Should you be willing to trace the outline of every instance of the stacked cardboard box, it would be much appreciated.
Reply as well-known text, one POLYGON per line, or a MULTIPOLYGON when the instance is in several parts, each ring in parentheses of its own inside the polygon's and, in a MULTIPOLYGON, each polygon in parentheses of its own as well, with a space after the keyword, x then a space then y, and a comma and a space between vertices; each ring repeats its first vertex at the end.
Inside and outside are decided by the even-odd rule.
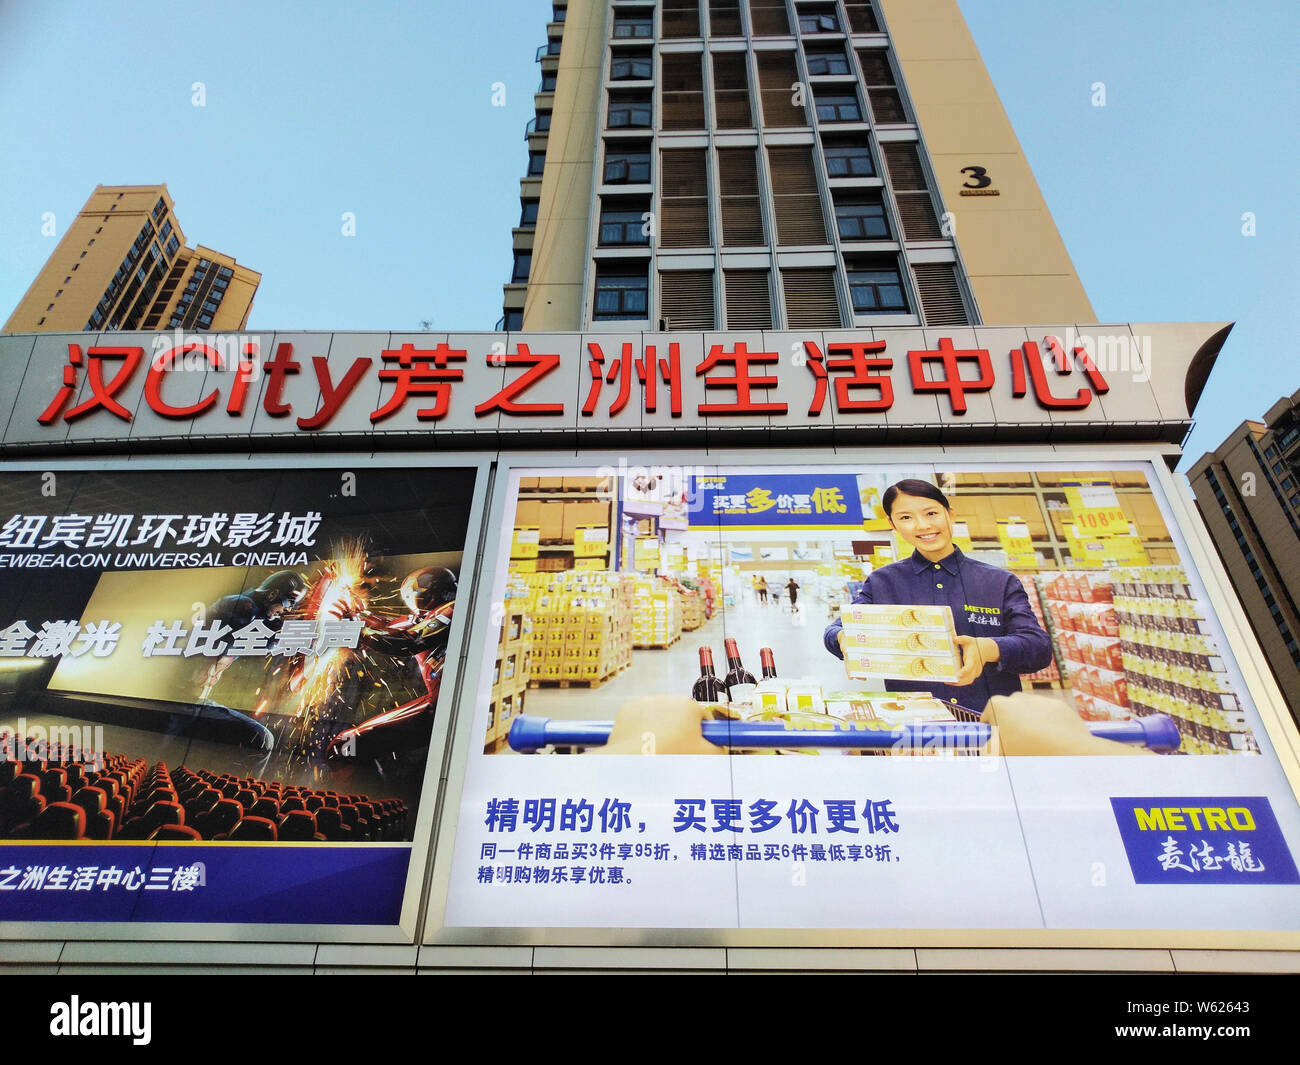
POLYGON ((698 591, 688 589, 681 595, 683 608, 682 628, 686 631, 692 631, 699 628, 704 622, 704 607, 702 595, 698 591))
POLYGON ((584 681, 596 685, 630 664, 633 601, 631 578, 603 571, 568 571, 562 573, 530 574, 524 578, 529 590, 530 613, 533 620, 534 650, 529 678, 530 682, 584 681))
POLYGON ((666 648, 680 638, 683 628, 683 612, 680 594, 673 585, 664 580, 647 577, 637 577, 634 583, 634 611, 632 619, 632 641, 634 646, 640 648, 666 648))
POLYGON ((492 751, 504 744, 513 720, 522 712, 534 651, 532 620, 527 611, 526 587, 516 579, 511 582, 500 632, 494 666, 489 707, 489 715, 484 750, 492 751))

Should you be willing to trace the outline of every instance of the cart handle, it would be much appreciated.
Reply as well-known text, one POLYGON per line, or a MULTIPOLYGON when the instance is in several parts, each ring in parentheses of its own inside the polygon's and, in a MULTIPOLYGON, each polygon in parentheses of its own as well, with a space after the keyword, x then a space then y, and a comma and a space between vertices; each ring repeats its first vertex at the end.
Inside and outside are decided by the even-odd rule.
MULTIPOLYGON (((992 737, 991 725, 980 722, 912 722, 892 729, 838 726, 821 729, 793 729, 780 722, 746 722, 727 720, 702 721, 701 729, 704 739, 720 747, 759 748, 810 748, 885 749, 897 746, 930 749, 983 747, 992 737)), ((613 723, 609 721, 559 721, 527 714, 514 718, 507 740, 513 751, 531 754, 547 746, 602 746, 608 741, 613 723)), ((1182 740, 1175 722, 1168 715, 1156 714, 1125 722, 1091 722, 1089 729, 1094 737, 1144 746, 1155 752, 1176 751, 1182 740)))

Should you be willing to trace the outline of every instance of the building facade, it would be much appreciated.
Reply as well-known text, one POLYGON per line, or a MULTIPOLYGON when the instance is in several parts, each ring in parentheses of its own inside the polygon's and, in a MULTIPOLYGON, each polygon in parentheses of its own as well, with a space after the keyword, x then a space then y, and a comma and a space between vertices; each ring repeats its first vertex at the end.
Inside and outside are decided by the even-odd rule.
POLYGON ((99 186, 95 189, 4 326, 5 332, 51 332, 179 328, 239 331, 247 322, 261 274, 237 263, 234 258, 201 245, 188 248, 166 186, 99 186))
POLYGON ((1244 421, 1223 443, 1200 458, 1188 473, 1199 509, 1293 716, 1300 722, 1300 614, 1296 607, 1300 597, 1300 394, 1283 397, 1266 412, 1263 421, 1244 421))
POLYGON ((1091 321, 1095 317, 955 2, 816 2, 676 0, 660 3, 578 1, 556 6, 538 57, 543 76, 527 131, 528 157, 511 280, 505 287, 502 326, 509 329, 625 328, 746 329, 1091 321))
POLYGON ((556 4, 549 26, 502 328, 491 332, 164 332, 180 300, 153 314, 0 337, 0 745, 59 744, 0 764, 0 966, 69 974, 155 965, 172 972, 742 971, 1297 968, 1300 830, 1295 732, 1184 486, 1171 472, 1231 323, 1123 323, 1079 329, 1095 317, 953 2, 617 2, 556 4), (984 647, 1013 613, 1039 653, 996 663, 1068 737, 1053 750, 997 748, 984 704, 886 684, 953 677, 956 629, 984 647), (890 485, 915 478, 949 497, 951 553, 923 567, 883 506, 890 485), (875 569, 911 562, 914 591, 890 604, 857 598, 875 569), (733 700, 725 722, 694 695, 711 647, 733 700), (827 623, 867 627, 855 671, 825 644, 827 623), (778 683, 775 707, 747 680, 741 657, 778 683), (1145 744, 1150 757, 1122 757, 1102 740, 1145 744))

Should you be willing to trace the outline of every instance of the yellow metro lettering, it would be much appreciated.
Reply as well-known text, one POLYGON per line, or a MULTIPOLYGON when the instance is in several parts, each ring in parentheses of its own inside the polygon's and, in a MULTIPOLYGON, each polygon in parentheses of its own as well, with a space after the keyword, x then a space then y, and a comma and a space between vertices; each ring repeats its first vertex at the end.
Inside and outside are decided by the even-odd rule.
POLYGON ((1163 814, 1159 807, 1149 809, 1135 808, 1135 812, 1137 825, 1140 830, 1153 830, 1166 831, 1167 828, 1163 814))

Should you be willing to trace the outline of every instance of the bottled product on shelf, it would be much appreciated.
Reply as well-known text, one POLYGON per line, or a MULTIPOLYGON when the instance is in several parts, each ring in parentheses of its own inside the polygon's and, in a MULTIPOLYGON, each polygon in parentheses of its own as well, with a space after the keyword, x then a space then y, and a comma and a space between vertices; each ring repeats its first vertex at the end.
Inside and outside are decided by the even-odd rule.
POLYGON ((695 681, 692 691, 692 698, 698 702, 717 703, 728 701, 728 690, 724 681, 716 676, 711 648, 704 646, 699 648, 700 677, 695 681))

